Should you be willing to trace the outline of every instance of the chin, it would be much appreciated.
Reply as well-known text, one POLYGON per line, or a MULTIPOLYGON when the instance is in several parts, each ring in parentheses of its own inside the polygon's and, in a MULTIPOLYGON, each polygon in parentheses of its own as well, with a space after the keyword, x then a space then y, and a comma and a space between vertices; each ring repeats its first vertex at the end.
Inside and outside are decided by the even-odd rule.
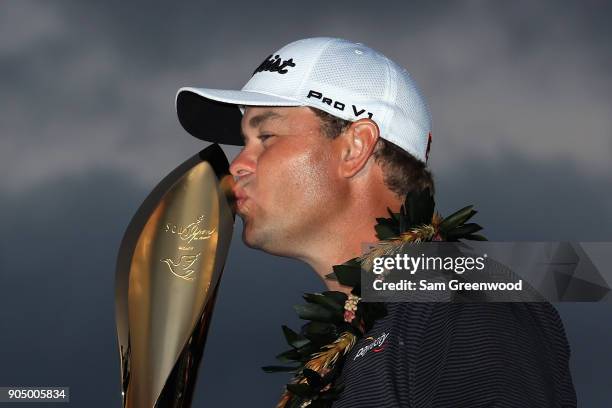
POLYGON ((249 248, 259 249, 259 247, 256 243, 252 238, 251 234, 247 233, 246 229, 243 229, 242 235, 242 239, 246 246, 251 247, 249 248))
POLYGON ((261 249, 265 250, 262 244, 261 233, 254 228, 252 221, 243 218, 243 224, 242 239, 245 244, 246 245, 251 248, 257 249, 261 249))
POLYGON ((283 241, 277 237, 279 236, 268 231, 256 228, 249 222, 245 221, 242 233, 242 239, 245 244, 246 245, 251 248, 261 250, 272 255, 283 256, 289 256, 277 244, 283 241))

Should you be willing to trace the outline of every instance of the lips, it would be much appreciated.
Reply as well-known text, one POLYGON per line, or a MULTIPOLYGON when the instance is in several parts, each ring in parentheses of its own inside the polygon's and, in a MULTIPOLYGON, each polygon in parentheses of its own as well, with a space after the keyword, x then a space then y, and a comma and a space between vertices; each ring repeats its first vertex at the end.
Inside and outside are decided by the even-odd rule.
POLYGON ((236 205, 236 209, 239 214, 243 213, 244 211, 244 207, 245 203, 248 199, 248 197, 244 191, 245 190, 243 190, 239 188, 234 188, 232 191, 234 195, 236 205))

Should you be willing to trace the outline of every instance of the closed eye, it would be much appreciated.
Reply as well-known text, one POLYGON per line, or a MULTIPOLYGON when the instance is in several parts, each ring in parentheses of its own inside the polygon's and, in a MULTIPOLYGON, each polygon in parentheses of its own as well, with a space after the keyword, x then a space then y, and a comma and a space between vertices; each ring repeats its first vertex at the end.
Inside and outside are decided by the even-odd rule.
POLYGON ((275 135, 269 134, 260 134, 260 135, 256 137, 263 143, 267 140, 274 136, 275 135))

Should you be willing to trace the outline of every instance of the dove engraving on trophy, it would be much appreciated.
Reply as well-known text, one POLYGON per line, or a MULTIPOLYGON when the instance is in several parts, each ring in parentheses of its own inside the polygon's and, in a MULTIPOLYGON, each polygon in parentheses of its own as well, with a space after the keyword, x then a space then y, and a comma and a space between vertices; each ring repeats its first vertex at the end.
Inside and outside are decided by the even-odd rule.
POLYGON ((193 241, 198 241, 210 239, 215 232, 215 228, 209 229, 203 227, 205 219, 205 215, 201 215, 193 222, 184 226, 172 223, 168 223, 163 227, 163 231, 167 233, 176 235, 181 240, 181 244, 176 248, 180 251, 185 252, 177 255, 175 259, 169 258, 163 258, 160 261, 166 264, 170 272, 177 277, 188 281, 192 281, 200 260, 201 255, 201 251, 195 252, 194 246, 190 245, 193 241))

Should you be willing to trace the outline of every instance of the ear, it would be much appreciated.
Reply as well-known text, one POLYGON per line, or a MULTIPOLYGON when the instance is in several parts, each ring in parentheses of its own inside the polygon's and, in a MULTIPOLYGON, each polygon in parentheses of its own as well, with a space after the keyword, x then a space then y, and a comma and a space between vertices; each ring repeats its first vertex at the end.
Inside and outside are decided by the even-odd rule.
POLYGON ((365 166, 373 152, 379 138, 379 129, 375 122, 369 119, 362 119, 352 123, 350 127, 344 131, 339 138, 342 157, 340 171, 342 176, 347 177, 351 177, 358 173, 365 166))

